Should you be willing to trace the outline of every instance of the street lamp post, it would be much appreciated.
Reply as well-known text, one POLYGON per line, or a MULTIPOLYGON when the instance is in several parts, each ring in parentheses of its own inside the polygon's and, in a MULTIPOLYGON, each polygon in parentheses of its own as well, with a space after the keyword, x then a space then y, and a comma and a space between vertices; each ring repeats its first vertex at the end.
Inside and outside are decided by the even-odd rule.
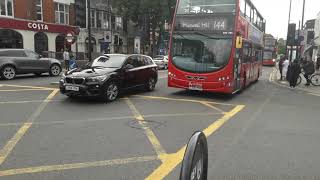
POLYGON ((91 38, 92 40, 91 31, 91 10, 90 6, 91 6, 90 0, 87 0, 87 4, 88 18, 88 58, 90 63, 92 61, 91 48, 92 50, 91 38))
POLYGON ((286 51, 286 55, 288 58, 288 45, 289 31, 289 26, 291 18, 291 12, 292 0, 290 0, 289 12, 288 23, 287 37, 286 44, 286 49, 285 47, 286 51))

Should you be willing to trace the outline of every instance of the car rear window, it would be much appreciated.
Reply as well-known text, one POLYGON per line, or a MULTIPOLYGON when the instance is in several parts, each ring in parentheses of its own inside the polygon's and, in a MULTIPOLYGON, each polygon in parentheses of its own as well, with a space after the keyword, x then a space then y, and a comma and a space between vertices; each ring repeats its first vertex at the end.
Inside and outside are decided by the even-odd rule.
POLYGON ((7 56, 7 51, 0 51, 0 56, 7 56))
POLYGON ((26 55, 23 50, 8 50, 6 51, 0 51, 0 56, 15 57, 26 57, 26 55))
POLYGON ((156 60, 163 60, 164 58, 164 56, 157 56, 153 58, 156 60))

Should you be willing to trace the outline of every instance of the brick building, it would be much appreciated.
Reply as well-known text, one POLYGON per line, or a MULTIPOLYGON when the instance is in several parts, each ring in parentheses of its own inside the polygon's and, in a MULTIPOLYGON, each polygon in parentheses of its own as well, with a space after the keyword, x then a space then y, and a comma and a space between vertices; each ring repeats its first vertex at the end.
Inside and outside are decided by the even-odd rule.
MULTIPOLYGON (((55 52, 60 52, 65 48, 77 52, 83 53, 83 55, 89 51, 88 46, 88 15, 87 0, 0 0, 0 48, 23 48, 33 50, 40 54, 44 51, 55 52), (67 43, 66 38, 67 34, 73 34, 76 40, 75 43, 71 45, 67 43)), ((111 12, 110 0, 91 0, 90 10, 91 16, 92 40, 91 38, 92 47, 91 52, 99 54, 104 52, 119 53, 127 53, 126 29, 124 26, 122 17, 116 15, 111 12)), ((80 56, 81 59, 87 56, 80 56)))
POLYGON ((1 0, 0 7, 0 48, 23 48, 33 50, 39 53, 45 51, 60 52, 63 48, 75 49, 75 45, 70 45, 66 42, 65 38, 68 33, 76 35, 79 34, 79 29, 75 25, 75 0, 1 0))

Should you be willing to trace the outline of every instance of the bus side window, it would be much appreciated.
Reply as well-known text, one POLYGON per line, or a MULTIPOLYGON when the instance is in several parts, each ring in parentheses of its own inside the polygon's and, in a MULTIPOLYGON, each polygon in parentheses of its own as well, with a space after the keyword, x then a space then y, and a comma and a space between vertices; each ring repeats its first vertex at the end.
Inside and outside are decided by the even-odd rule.
POLYGON ((250 48, 249 44, 246 43, 243 48, 243 59, 244 63, 250 62, 251 60, 251 46, 250 48))

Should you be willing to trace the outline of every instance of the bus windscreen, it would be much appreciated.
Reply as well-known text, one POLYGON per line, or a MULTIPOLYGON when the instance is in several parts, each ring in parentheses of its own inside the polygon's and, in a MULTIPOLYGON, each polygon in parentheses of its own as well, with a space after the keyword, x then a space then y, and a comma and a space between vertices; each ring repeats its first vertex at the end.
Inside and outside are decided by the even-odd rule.
POLYGON ((217 71, 227 65, 229 60, 232 44, 232 38, 212 38, 208 36, 193 34, 173 34, 172 53, 172 63, 179 69, 183 70, 187 72, 196 73, 208 73, 217 71))

